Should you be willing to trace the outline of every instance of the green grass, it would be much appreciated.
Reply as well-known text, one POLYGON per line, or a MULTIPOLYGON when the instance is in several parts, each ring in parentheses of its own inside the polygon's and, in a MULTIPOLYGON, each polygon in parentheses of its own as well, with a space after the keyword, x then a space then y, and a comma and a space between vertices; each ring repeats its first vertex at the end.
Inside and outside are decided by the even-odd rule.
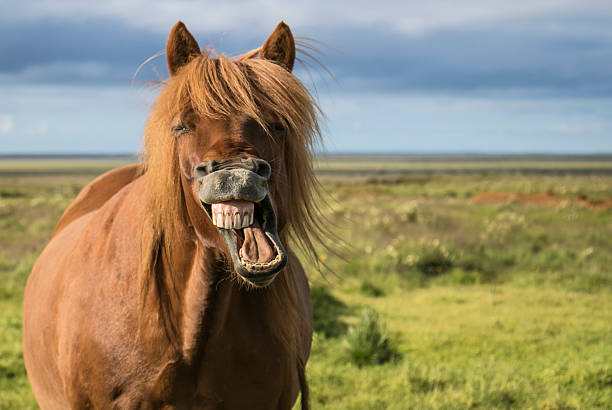
POLYGON ((335 158, 329 159, 323 158, 316 163, 319 171, 336 171, 348 173, 370 173, 378 171, 388 173, 406 171, 431 171, 438 172, 442 171, 469 170, 525 170, 529 169, 538 170, 586 170, 603 169, 608 170, 612 169, 612 161, 536 161, 532 160, 522 161, 456 161, 450 160, 436 161, 413 160, 409 161, 400 159, 380 161, 375 158, 367 161, 339 161, 335 158))
MULTIPOLYGON (((368 300, 368 304, 379 313, 402 353, 401 361, 380 366, 360 367, 345 361, 345 345, 341 339, 330 339, 319 335, 315 339, 309 370, 314 408, 338 409, 355 408, 504 408, 509 406, 544 408, 609 408, 612 398, 610 379, 612 352, 609 346, 611 304, 609 294, 590 294, 538 288, 518 288, 507 286, 434 286, 399 292, 384 298, 368 300)), ((360 305, 365 303, 360 295, 337 292, 346 305, 360 305)))
POLYGON ((373 309, 369 307, 364 309, 357 322, 349 328, 346 337, 346 350, 349 361, 359 367, 370 365, 379 365, 389 362, 398 358, 398 353, 386 332, 385 326, 380 324, 378 313, 373 309))
MULTIPOLYGON (((349 172, 348 177, 324 178, 324 189, 335 198, 327 214, 342 228, 338 232, 352 248, 344 261, 319 248, 333 273, 323 276, 307 267, 312 283, 315 334, 308 371, 313 409, 504 408, 581 409, 612 407, 612 211, 588 209, 566 202, 553 207, 510 202, 494 204, 475 203, 469 199, 479 192, 552 192, 563 197, 612 198, 612 177, 604 175, 445 174, 421 174, 384 178, 365 175, 357 184, 349 172), (356 347, 369 347, 372 358, 385 351, 389 347, 387 359, 356 363, 350 358, 356 347)), ((0 410, 37 408, 25 374, 21 352, 21 308, 24 285, 34 260, 45 245, 60 214, 92 175, 88 171, 80 174, 79 167, 58 164, 55 176, 29 175, 25 164, 14 174, 5 163, 0 176, 0 410)), ((348 165, 338 162, 337 170, 348 165)), ((360 168, 354 160, 350 166, 360 168)))
POLYGON ((16 175, 72 175, 77 174, 96 175, 115 168, 134 162, 131 158, 121 159, 115 159, 67 160, 47 158, 46 159, 30 160, 0 160, 0 176, 8 177, 16 175))

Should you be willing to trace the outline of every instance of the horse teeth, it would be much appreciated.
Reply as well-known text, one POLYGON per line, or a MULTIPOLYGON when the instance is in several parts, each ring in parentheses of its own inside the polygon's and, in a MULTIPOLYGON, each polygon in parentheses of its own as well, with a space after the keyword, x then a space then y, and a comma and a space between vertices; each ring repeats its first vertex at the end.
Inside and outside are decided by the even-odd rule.
POLYGON ((215 226, 226 229, 238 229, 245 228, 253 224, 254 220, 254 203, 246 201, 228 201, 224 202, 211 204, 212 221, 215 226))

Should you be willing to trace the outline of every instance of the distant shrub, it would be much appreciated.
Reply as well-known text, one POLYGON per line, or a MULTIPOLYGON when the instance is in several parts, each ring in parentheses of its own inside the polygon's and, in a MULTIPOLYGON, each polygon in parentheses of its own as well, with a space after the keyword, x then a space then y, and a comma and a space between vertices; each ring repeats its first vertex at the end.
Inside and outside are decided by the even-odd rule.
POLYGON ((537 253, 543 250, 550 242, 550 241, 547 235, 543 234, 538 234, 540 235, 535 236, 531 244, 530 249, 532 253, 537 253))
POLYGON ((19 198, 26 197, 28 192, 24 190, 19 188, 13 187, 3 187, 1 188, 0 189, 0 198, 19 198))
POLYGON ((313 308, 313 326, 315 331, 327 337, 335 337, 339 336, 345 332, 347 327, 345 323, 340 320, 340 316, 345 313, 347 309, 345 304, 330 293, 326 287, 318 285, 311 288, 311 296, 313 308))
POLYGON ((364 279, 361 283, 359 290, 361 294, 371 297, 377 297, 384 296, 384 292, 379 288, 374 285, 370 282, 364 279))
POLYGON ((446 247, 440 245, 438 241, 434 241, 430 244, 424 244, 421 250, 421 254, 415 259, 414 266, 422 273, 429 276, 434 276, 445 272, 452 268, 453 264, 452 256, 446 247))
POLYGON ((418 203, 414 201, 410 201, 398 210, 398 212, 402 221, 406 222, 415 223, 418 219, 418 203))
POLYGON ((500 241, 510 234, 516 232, 524 230, 527 226, 525 217, 516 213, 508 211, 498 213, 492 220, 487 220, 484 231, 480 236, 484 240, 500 241))
POLYGON ((465 245, 462 250, 453 260, 453 266, 468 272, 478 272, 482 274, 482 278, 488 281, 493 279, 506 269, 516 264, 516 257, 513 249, 508 249, 497 246, 485 246, 482 244, 465 245))
POLYGON ((376 312, 370 308, 365 308, 358 322, 354 325, 350 327, 346 338, 347 346, 347 351, 350 361, 358 366, 382 364, 395 359, 399 356, 387 335, 384 329, 379 322, 379 318, 376 312))

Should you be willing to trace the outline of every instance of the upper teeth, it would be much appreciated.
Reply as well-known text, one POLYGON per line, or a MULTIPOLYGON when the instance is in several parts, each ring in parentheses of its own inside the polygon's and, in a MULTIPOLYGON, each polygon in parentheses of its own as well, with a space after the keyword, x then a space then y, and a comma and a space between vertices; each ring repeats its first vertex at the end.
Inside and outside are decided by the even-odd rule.
POLYGON ((228 201, 226 202, 212 204, 212 218, 213 224, 220 228, 229 229, 237 229, 247 227, 253 224, 254 220, 254 205, 252 202, 244 201, 228 201))

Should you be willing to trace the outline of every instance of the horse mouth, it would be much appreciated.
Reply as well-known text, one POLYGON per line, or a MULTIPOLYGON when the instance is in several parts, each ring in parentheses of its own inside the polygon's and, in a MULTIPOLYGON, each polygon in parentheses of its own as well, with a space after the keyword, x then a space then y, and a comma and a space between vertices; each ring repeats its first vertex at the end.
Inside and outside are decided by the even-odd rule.
POLYGON ((236 273, 249 283, 257 287, 267 286, 285 265, 287 258, 276 229, 276 217, 268 195, 260 202, 252 202, 244 200, 234 200, 214 203, 210 204, 202 203, 214 226, 216 226, 227 245, 230 252, 236 273))

